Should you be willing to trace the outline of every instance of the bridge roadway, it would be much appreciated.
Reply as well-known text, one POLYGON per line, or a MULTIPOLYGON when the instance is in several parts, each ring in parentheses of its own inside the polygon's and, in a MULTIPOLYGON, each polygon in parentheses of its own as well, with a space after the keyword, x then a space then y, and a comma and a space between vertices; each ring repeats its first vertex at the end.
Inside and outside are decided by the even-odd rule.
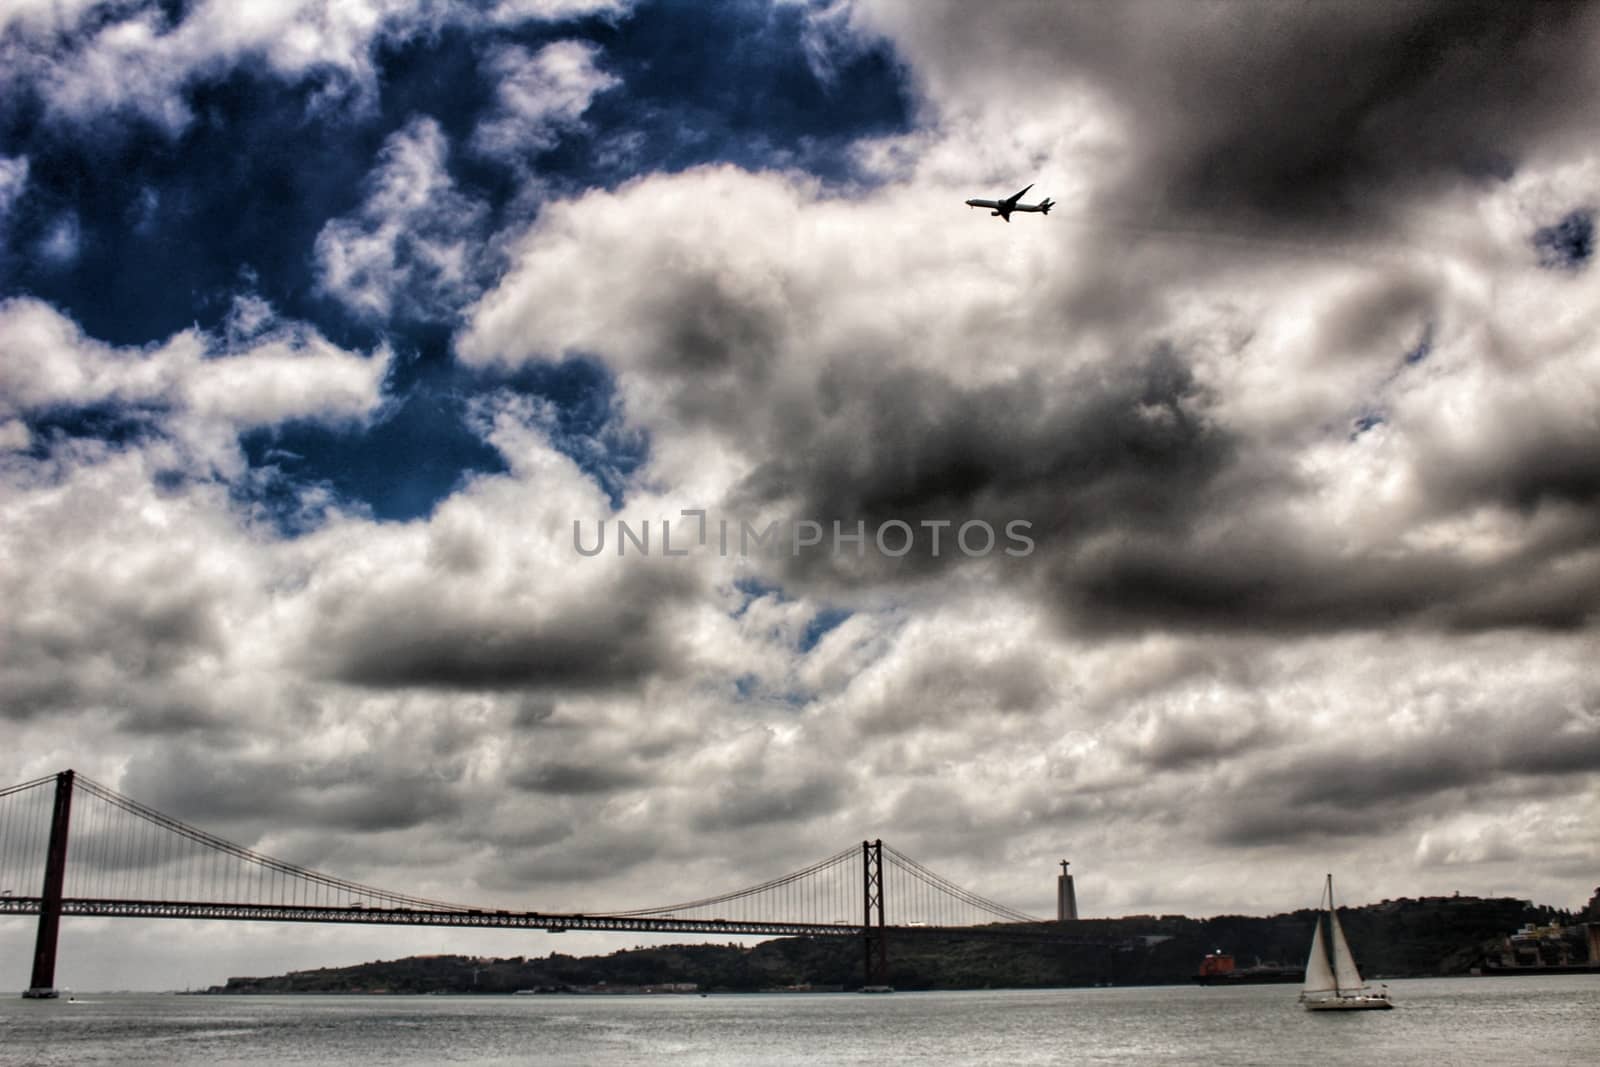
MULTIPOLYGON (((84 898, 62 898, 62 916, 110 917, 466 927, 543 930, 552 934, 569 930, 749 935, 771 937, 860 937, 864 932, 860 924, 754 921, 528 912, 488 909, 432 910, 354 906, 287 905, 185 901, 154 901, 84 898)), ((1101 947, 1125 945, 1129 939, 1067 934, 1049 929, 1052 924, 998 924, 976 927, 886 926, 885 931, 894 936, 930 936, 1023 941, 1101 947)), ((0 896, 0 915, 38 915, 41 897, 0 896)))

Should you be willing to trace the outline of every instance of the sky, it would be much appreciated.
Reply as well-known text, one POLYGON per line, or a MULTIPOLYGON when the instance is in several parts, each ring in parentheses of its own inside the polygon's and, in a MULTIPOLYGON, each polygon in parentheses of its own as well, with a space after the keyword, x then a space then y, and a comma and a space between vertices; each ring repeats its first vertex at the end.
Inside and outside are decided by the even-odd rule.
MULTIPOLYGON (((1600 12, 1589 5, 1411 1, 1359 6, 1239 0, 987 4, 934 0, 160 0, 8 0, 0 25, 0 782, 73 768, 171 815, 288 861, 420 896, 556 911, 646 907, 759 882, 876 837, 986 897, 1052 915, 1058 859, 1072 860, 1083 915, 1271 913, 1312 906, 1330 869, 1348 903, 1462 891, 1580 907, 1600 869, 1600 273, 1593 262, 1600 186, 1600 12), (1001 220, 962 202, 1029 186, 1055 210, 1001 220)), ((606 936, 68 920, 58 982, 79 988, 205 985, 236 975, 434 952, 528 955, 627 948, 606 936)), ((32 920, 0 923, 5 983, 24 984, 32 920)))

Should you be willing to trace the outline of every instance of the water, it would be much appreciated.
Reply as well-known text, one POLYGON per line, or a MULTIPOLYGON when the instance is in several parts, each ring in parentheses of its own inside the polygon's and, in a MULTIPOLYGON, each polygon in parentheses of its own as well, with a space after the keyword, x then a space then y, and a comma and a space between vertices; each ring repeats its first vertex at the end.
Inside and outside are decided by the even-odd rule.
POLYGON ((1397 1010, 1377 1013, 1307 1013, 1296 1007, 1294 986, 1258 986, 1229 989, 1179 987, 939 993, 599 997, 321 996, 277 997, 81 996, 77 1003, 0 1000, 0 1064, 546 1064, 631 1065, 663 1063, 720 1065, 925 1063, 930 1064, 1286 1064, 1593 1065, 1600 1047, 1600 976, 1393 981, 1397 1010))

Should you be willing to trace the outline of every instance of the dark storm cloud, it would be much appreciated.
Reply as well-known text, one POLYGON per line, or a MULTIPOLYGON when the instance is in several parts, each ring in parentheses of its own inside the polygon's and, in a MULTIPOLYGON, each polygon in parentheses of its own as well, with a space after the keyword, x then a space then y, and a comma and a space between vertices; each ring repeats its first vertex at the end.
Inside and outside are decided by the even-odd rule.
MULTIPOLYGON (((1180 206, 1224 212, 1259 212, 1290 223, 1367 214, 1365 199, 1375 194, 1412 193, 1481 168, 1489 161, 1518 151, 1565 122, 1591 123, 1596 70, 1593 16, 1575 4, 1512 5, 1449 0, 1352 11, 1328 5, 1270 4, 1222 18, 1226 52, 1180 72, 1178 93, 1157 104, 1171 131, 1179 119, 1199 119, 1200 134, 1173 169, 1172 193, 1180 206)), ((1155 118, 1154 101, 1141 101, 1140 117, 1155 118)))
POLYGON ((1374 559, 1353 563, 1330 560, 1313 546, 1270 531, 1231 527, 1224 536, 1202 540, 1129 537, 1097 551, 1058 561, 1055 590, 1079 609, 1073 617, 1080 626, 1113 629, 1123 626, 1229 627, 1316 630, 1392 622, 1432 609, 1441 597, 1449 598, 1465 570, 1442 559, 1374 559))
MULTIPOLYGON (((1459 718, 1391 738, 1387 751, 1354 751, 1347 744, 1294 756, 1279 765, 1257 771, 1229 805, 1216 808, 1214 839, 1235 846, 1290 842, 1323 835, 1364 835, 1370 832, 1360 813, 1381 812, 1390 827, 1438 810, 1440 794, 1509 791, 1522 795, 1564 796, 1572 788, 1563 779, 1600 772, 1600 717, 1592 693, 1585 703, 1566 707, 1523 708, 1510 717, 1502 709, 1464 711, 1459 718)), ((1362 732, 1368 719, 1381 720, 1386 708, 1359 706, 1347 712, 1351 731, 1362 732)))
POLYGON ((458 610, 426 603, 432 595, 425 589, 411 589, 396 596, 375 594, 349 611, 336 610, 319 618, 306 646, 306 658, 333 679, 375 688, 419 687, 496 690, 536 687, 584 689, 631 685, 652 674, 672 670, 676 661, 673 638, 664 625, 663 606, 691 595, 697 588, 693 574, 683 570, 638 568, 586 593, 582 603, 552 604, 550 614, 532 618, 523 610, 480 602, 458 610))
POLYGON ((845 802, 841 779, 835 775, 824 773, 816 777, 794 782, 740 781, 729 783, 716 790, 692 822, 693 829, 700 832, 730 831, 769 825, 802 823, 811 818, 839 810, 845 802))
POLYGON ((468 689, 499 689, 536 685, 570 687, 619 685, 635 680, 667 663, 666 649, 644 611, 624 611, 613 617, 586 621, 580 625, 560 621, 543 626, 485 624, 441 627, 436 620, 393 621, 384 626, 374 621, 337 660, 332 676, 355 684, 379 687, 427 686, 468 689))
MULTIPOLYGON (((1000 531, 1010 519, 1028 519, 1037 548, 1028 559, 1008 560, 1003 573, 1081 632, 1173 627, 1318 632, 1412 624, 1455 631, 1506 627, 1573 628, 1592 619, 1600 567, 1588 549, 1600 518, 1600 438, 1592 426, 1566 424, 1517 409, 1482 435, 1491 445, 1482 458, 1440 455, 1422 466, 1421 485, 1441 515, 1491 502, 1530 515, 1543 501, 1575 509, 1565 524, 1526 532, 1518 549, 1484 561, 1447 544, 1399 549, 1387 543, 1362 553, 1339 548, 1337 533, 1293 524, 1275 502, 1297 482, 1278 457, 1243 442, 1211 417, 1212 401, 1174 350, 1160 349, 1144 359, 1047 389, 1025 374, 1013 383, 966 389, 933 372, 917 369, 880 370, 867 359, 834 362, 818 381, 815 407, 805 415, 787 412, 767 424, 766 456, 734 493, 733 507, 792 501, 791 516, 873 530, 886 521, 983 519, 1000 531)), ((826 581, 865 572, 890 581, 965 562, 952 547, 933 560, 925 537, 905 559, 814 554, 784 561, 792 577, 826 581)), ((1403 286, 1389 293, 1370 292, 1352 302, 1363 310, 1331 321, 1323 330, 1335 347, 1360 352, 1375 331, 1415 321, 1422 290, 1403 286)), ((763 372, 753 363, 745 384, 757 390, 763 372)), ((737 427, 747 413, 723 409, 737 427)))
MULTIPOLYGON (((728 388, 759 394, 771 388, 764 345, 750 342, 753 321, 772 331, 773 315, 728 298, 684 302, 663 321, 664 337, 686 342, 661 345, 658 362, 686 350, 730 354, 697 377, 671 369, 684 419, 718 421, 734 435, 756 437, 765 459, 735 489, 730 507, 753 509, 782 500, 793 518, 874 530, 885 521, 984 519, 999 532, 1010 519, 1029 520, 1036 550, 1028 559, 1009 560, 1004 572, 1083 632, 1168 627, 1332 631, 1409 623, 1448 629, 1580 626, 1590 617, 1600 574, 1585 552, 1600 484, 1600 439, 1592 426, 1565 424, 1514 408, 1502 424, 1484 428, 1485 457, 1439 455, 1423 465, 1421 484, 1441 514, 1489 502, 1530 514, 1544 500, 1583 509, 1562 531, 1527 535, 1520 549, 1489 563, 1444 546, 1353 553, 1338 549, 1334 533, 1292 525, 1274 501, 1297 488, 1295 475, 1269 449, 1251 447, 1211 416, 1214 402, 1177 351, 1168 347, 1048 388, 1029 373, 1005 384, 963 388, 939 373, 919 368, 882 369, 869 358, 835 359, 819 377, 810 409, 783 408, 758 425, 747 407, 701 403, 726 379, 728 388)), ((1410 336, 1427 317, 1429 292, 1420 279, 1399 277, 1394 285, 1361 289, 1320 330, 1327 347, 1366 359, 1375 338, 1410 336)), ((866 572, 888 582, 964 563, 951 546, 934 560, 927 537, 904 559, 807 554, 783 561, 792 578, 829 581, 866 572)))
POLYGON ((1471 457, 1438 456, 1425 475, 1430 489, 1446 502, 1459 506, 1475 503, 1495 503, 1530 515, 1543 504, 1566 504, 1594 511, 1600 502, 1600 425, 1553 418, 1534 407, 1508 406, 1505 421, 1478 428, 1479 450, 1471 457))
POLYGON ((106 783, 150 807, 205 828, 221 823, 267 830, 284 826, 370 832, 396 830, 447 819, 461 813, 465 801, 459 769, 436 759, 396 761, 377 748, 359 756, 314 762, 246 756, 222 748, 201 748, 189 743, 173 743, 130 758, 120 781, 106 783))
POLYGON ((633 767, 620 765, 614 759, 590 764, 553 759, 534 762, 508 774, 506 780, 509 785, 534 793, 560 795, 604 794, 649 783, 649 778, 633 767))
MULTIPOLYGON (((550 842, 541 846, 508 848, 497 841, 502 853, 489 864, 478 883, 489 889, 527 893, 532 885, 575 884, 590 883, 584 899, 592 902, 592 884, 646 865, 669 850, 659 827, 619 825, 615 822, 599 822, 577 837, 554 831, 550 842)), ((540 889, 540 908, 547 910, 562 910, 563 904, 550 898, 548 889, 540 889)), ((591 905, 575 907, 601 913, 591 905)), ((617 906, 619 901, 605 900, 601 904, 617 906)), ((647 900, 643 903, 659 903, 659 900, 647 900)), ((641 902, 636 898, 631 905, 636 906, 641 902)))
POLYGON ((1595 595, 1600 592, 1600 564, 1583 545, 1530 538, 1523 550, 1493 564, 1475 561, 1448 549, 1338 553, 1313 535, 1281 526, 1268 514, 1231 515, 1213 502, 1208 512, 1192 516, 1194 526, 1212 531, 1176 538, 1131 536, 1053 563, 1049 583, 1061 603, 1073 605, 1072 624, 1086 629, 1207 628, 1310 633, 1411 624, 1440 629, 1469 631, 1511 627, 1566 629, 1582 626, 1593 616, 1595 595))
MULTIPOLYGON (((798 499, 794 514, 820 522, 866 520, 871 528, 893 518, 914 524, 924 519, 1030 520, 1049 551, 1124 522, 1159 527, 1181 521, 1196 497, 1227 465, 1232 442, 1205 418, 1205 398, 1185 365, 1168 351, 1160 350, 1113 372, 1088 374, 1064 387, 1046 388, 1029 373, 1014 382, 968 389, 937 373, 919 369, 879 370, 865 357, 859 362, 836 361, 819 381, 816 411, 810 421, 779 427, 767 451, 771 456, 738 487, 736 503, 798 499)), ((944 561, 960 558, 941 548, 944 561)))
POLYGON ((933 71, 945 97, 1014 90, 1014 85, 1082 77, 1120 110, 1134 149, 1127 178, 1106 199, 1132 211, 1163 207, 1184 214, 1299 228, 1384 220, 1398 200, 1466 180, 1507 173, 1523 153, 1555 138, 1593 136, 1598 121, 1592 104, 1600 93, 1600 18, 1591 4, 1508 4, 1483 0, 1427 0, 1361 5, 1214 0, 978 6, 948 1, 902 6, 867 17, 870 25, 916 20, 897 29, 908 51, 933 71))
POLYGON ((1449 617, 1451 629, 1468 632, 1508 627, 1578 632, 1600 620, 1600 554, 1592 549, 1565 557, 1552 553, 1544 565, 1513 572, 1488 588, 1465 596, 1449 617))
MULTIPOLYGON (((1047 388, 1028 375, 1000 385, 964 389, 931 370, 878 368, 870 358, 834 361, 820 377, 810 412, 786 410, 758 430, 740 408, 716 408, 739 433, 767 433, 764 461, 737 487, 733 507, 792 500, 791 516, 829 523, 941 520, 1031 521, 1036 554, 1005 569, 1081 631, 1177 626, 1317 632, 1411 623, 1443 629, 1572 628, 1592 618, 1600 571, 1586 551, 1600 517, 1600 436, 1592 425, 1544 418, 1533 404, 1508 409, 1499 424, 1483 427, 1484 456, 1430 455, 1419 477, 1432 506, 1444 515, 1489 502, 1529 514, 1547 502, 1579 509, 1560 530, 1528 533, 1518 550, 1484 562, 1446 545, 1352 552, 1337 548, 1336 531, 1307 530, 1291 523, 1274 502, 1297 481, 1267 449, 1250 448, 1211 417, 1212 401, 1178 353, 1164 347, 1144 358, 1047 388)), ((1339 352, 1371 352, 1374 338, 1409 334, 1427 319, 1428 290, 1421 280, 1402 278, 1361 291, 1320 329, 1326 344, 1339 352)), ((745 389, 760 392, 768 374, 757 347, 732 344, 754 312, 718 317, 716 331, 743 360, 729 371, 745 389)), ((870 550, 862 569, 886 580, 963 562, 951 549, 932 561, 925 543, 903 560, 883 560, 870 550)), ((842 560, 819 553, 786 562, 795 577, 825 578, 842 560)), ((715 305, 701 301, 691 313, 701 334, 715 305)))
POLYGON ((194 659, 222 652, 221 589, 213 577, 196 575, 177 561, 148 563, 116 578, 92 570, 62 575, 56 586, 42 593, 51 575, 14 573, 8 582, 11 606, 0 626, 0 645, 5 646, 0 675, 9 698, 0 703, 0 716, 24 720, 43 713, 85 708, 142 708, 154 714, 137 716, 140 730, 182 730, 205 716, 191 703, 199 694, 187 693, 181 674, 194 659), (72 610, 72 604, 95 604, 94 610, 72 610))
MULTIPOLYGON (((1363 839, 1370 836, 1372 827, 1350 816, 1348 810, 1335 802, 1326 802, 1318 806, 1298 809, 1286 808, 1274 799, 1256 796, 1247 791, 1241 795, 1229 795, 1226 805, 1216 806, 1223 826, 1212 833, 1211 840, 1218 845, 1241 848, 1279 845, 1337 838, 1363 839)), ((1393 829, 1398 820, 1391 812, 1386 819, 1386 828, 1393 829)))
POLYGON ((941 649, 923 658, 886 700, 866 702, 857 712, 858 730, 866 737, 919 735, 929 730, 967 731, 978 718, 990 720, 999 715, 1038 716, 1050 707, 1057 694, 1058 680, 1026 652, 988 660, 948 653, 962 650, 941 649))

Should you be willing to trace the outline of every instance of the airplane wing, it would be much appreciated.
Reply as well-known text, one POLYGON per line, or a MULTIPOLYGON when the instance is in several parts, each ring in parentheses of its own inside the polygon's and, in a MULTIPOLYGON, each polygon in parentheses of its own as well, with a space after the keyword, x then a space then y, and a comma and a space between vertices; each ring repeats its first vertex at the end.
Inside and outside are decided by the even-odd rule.
POLYGON ((1030 185, 1024 188, 1009 198, 1008 198, 1006 202, 1013 205, 1020 200, 1021 197, 1032 188, 1032 182, 1030 185))

